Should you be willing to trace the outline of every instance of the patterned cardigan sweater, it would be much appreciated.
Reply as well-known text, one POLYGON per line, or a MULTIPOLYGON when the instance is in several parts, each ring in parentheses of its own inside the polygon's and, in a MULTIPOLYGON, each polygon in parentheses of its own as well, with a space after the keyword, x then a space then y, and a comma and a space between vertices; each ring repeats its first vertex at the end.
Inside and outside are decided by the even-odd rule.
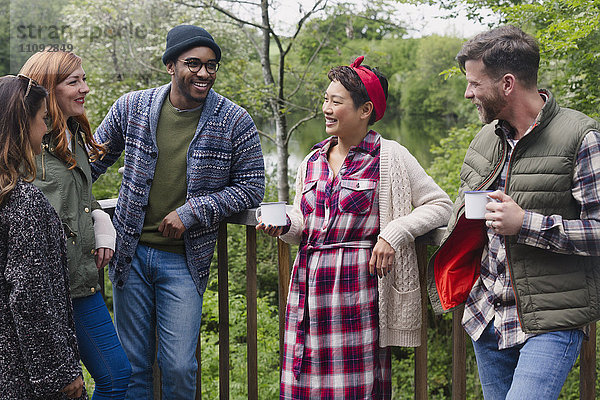
MULTIPOLYGON (((65 237, 58 215, 39 189, 31 184, 20 181, 0 207, 0 399, 21 400, 42 399, 46 400, 67 399, 60 391, 82 374, 80 364, 69 290, 65 237)), ((88 399, 85 390, 82 399, 88 399)))
MULTIPOLYGON (((421 345, 420 332, 422 321, 422 307, 417 259, 414 243, 415 238, 447 223, 452 209, 452 202, 446 193, 437 185, 405 147, 394 141, 381 138, 380 157, 380 182, 378 191, 380 211, 380 237, 389 243, 396 251, 396 260, 392 272, 378 280, 380 347, 392 346, 415 347, 421 345)), ((303 230, 303 217, 299 207, 307 163, 310 153, 299 166, 296 182, 296 195, 290 217, 291 223, 290 230, 280 238, 288 243, 299 243, 303 230)))
MULTIPOLYGON (((247 112, 233 102, 211 90, 207 96, 199 122, 187 153, 187 171, 181 171, 181 179, 186 179, 187 187, 186 203, 176 210, 186 229, 183 235, 188 266, 193 280, 200 294, 205 290, 216 239, 219 222, 226 217, 259 204, 264 194, 264 163, 256 126, 247 112)), ((94 135, 97 142, 107 144, 108 152, 104 158, 91 164, 94 180, 116 161, 124 150, 124 172, 113 221, 117 233, 115 254, 109 265, 109 275, 114 285, 121 288, 125 285, 144 222, 150 188, 152 184, 158 153, 156 141, 156 131, 161 108, 170 91, 169 84, 160 87, 128 93, 116 101, 94 135)))

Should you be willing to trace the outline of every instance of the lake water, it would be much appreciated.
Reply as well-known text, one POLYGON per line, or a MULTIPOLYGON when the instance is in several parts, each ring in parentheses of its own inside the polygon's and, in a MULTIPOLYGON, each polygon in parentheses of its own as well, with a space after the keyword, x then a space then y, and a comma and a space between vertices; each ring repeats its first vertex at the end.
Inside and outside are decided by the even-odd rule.
MULTIPOLYGON (((414 155, 424 168, 428 168, 432 160, 430 150, 432 146, 438 144, 440 139, 445 136, 450 128, 443 120, 417 117, 398 119, 386 114, 385 118, 370 127, 386 138, 395 140, 404 146, 414 155)), ((290 177, 294 175, 300 162, 309 151, 313 145, 327 138, 325 131, 324 118, 320 117, 304 124, 292 137, 289 148, 290 156, 288 163, 290 177)), ((267 171, 272 172, 276 171, 277 161, 275 150, 275 146, 268 141, 263 139, 262 141, 267 171)))

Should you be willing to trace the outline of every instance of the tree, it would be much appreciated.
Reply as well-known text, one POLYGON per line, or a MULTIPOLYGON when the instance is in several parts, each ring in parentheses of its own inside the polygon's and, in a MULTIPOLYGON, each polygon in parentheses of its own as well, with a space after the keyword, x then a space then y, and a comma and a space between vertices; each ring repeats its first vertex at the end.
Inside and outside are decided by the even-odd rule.
POLYGON ((542 55, 542 78, 554 93, 562 105, 571 107, 594 117, 600 117, 600 88, 598 84, 600 77, 600 2, 596 0, 552 0, 531 4, 521 4, 503 9, 507 22, 519 25, 535 33, 540 43, 542 55))
MULTIPOLYGON (((219 17, 220 27, 227 26, 236 28, 245 34, 255 55, 260 62, 262 77, 262 83, 257 91, 268 108, 267 116, 274 126, 275 133, 260 132, 263 137, 275 144, 277 153, 277 180, 279 200, 289 201, 288 163, 290 139, 301 125, 319 115, 318 103, 314 94, 318 89, 312 84, 322 78, 323 71, 318 69, 318 58, 324 48, 333 46, 331 33, 342 27, 348 27, 348 15, 362 15, 363 28, 358 31, 371 33, 369 26, 379 14, 376 6, 366 9, 367 14, 359 13, 350 6, 330 3, 331 0, 317 0, 297 3, 297 12, 283 11, 286 15, 285 22, 272 17, 278 15, 278 4, 264 0, 242 2, 230 0, 213 1, 208 0, 179 1, 180 4, 193 8, 215 11, 219 17), (292 64, 288 60, 296 47, 302 32, 313 18, 329 15, 318 29, 312 31, 314 40, 301 48, 302 64, 292 64), (313 93, 309 102, 296 101, 306 99, 306 93, 313 93), (294 122, 290 123, 291 113, 295 114, 294 122)), ((354 25, 350 24, 349 32, 354 32, 354 25)), ((378 5, 386 4, 384 0, 379 0, 378 5)))
MULTIPOLYGON (((62 8, 60 24, 70 27, 64 31, 63 41, 72 44, 75 53, 82 57, 91 92, 86 99, 86 110, 93 129, 98 126, 116 99, 127 92, 167 84, 170 78, 161 59, 165 46, 166 33, 174 26, 182 23, 202 25, 210 31, 227 54, 235 54, 240 56, 226 58, 222 64, 216 84, 217 90, 229 97, 238 88, 245 88, 240 82, 259 78, 252 71, 259 71, 244 55, 245 38, 241 35, 217 29, 208 10, 191 9, 168 0, 130 0, 125 3, 121 0, 68 0, 68 6, 62 8)), ((116 171, 123 164, 121 159, 103 175, 94 186, 94 194, 99 198, 116 197, 121 177, 116 171)), ((248 94, 245 101, 252 108, 261 106, 248 94)))
POLYGON ((77 53, 83 57, 93 91, 90 96, 88 111, 93 126, 99 124, 109 107, 120 94, 132 89, 150 87, 165 83, 164 67, 160 59, 164 48, 164 38, 167 31, 180 22, 200 25, 208 29, 223 49, 224 57, 216 86, 217 90, 245 107, 255 120, 263 138, 276 146, 277 158, 278 199, 289 201, 288 157, 290 140, 299 127, 320 114, 319 104, 322 91, 327 83, 326 72, 330 66, 340 64, 339 48, 356 39, 378 41, 382 38, 398 37, 406 32, 391 21, 392 10, 388 6, 387 0, 379 0, 358 12, 355 6, 331 3, 332 0, 316 0, 308 6, 305 2, 298 4, 298 12, 284 12, 297 17, 274 19, 280 9, 276 3, 261 1, 200 0, 196 1, 132 0, 124 4, 119 0, 70 0, 71 4, 63 13, 65 23, 69 25, 68 40, 74 43, 77 53))
POLYGON ((60 14, 63 7, 68 0, 58 0, 50 2, 33 2, 26 0, 9 0, 2 3, 3 14, 0 18, 0 36, 3 40, 0 49, 1 65, 4 70, 16 74, 28 58, 34 53, 45 49, 64 50, 70 50, 69 46, 60 38, 63 27, 60 21, 60 14))
MULTIPOLYGON (((10 71, 10 13, 3 13, 3 15, 0 15, 0 76, 7 75, 10 71)), ((0 7, 5 10, 9 9, 10 0, 0 0, 0 7)))
POLYGON ((537 0, 440 0, 416 0, 424 3, 438 6, 449 11, 448 17, 451 18, 458 16, 462 12, 466 13, 467 18, 473 20, 483 23, 488 17, 493 16, 492 21, 487 24, 493 26, 497 23, 504 23, 504 10, 516 5, 523 4, 535 3, 537 0))
MULTIPOLYGON (((541 55, 540 83, 552 90, 562 105, 574 108, 594 117, 600 116, 600 89, 597 84, 600 74, 600 2, 596 0, 545 0, 541 1, 527 0, 446 0, 440 3, 445 8, 465 8, 470 17, 481 21, 490 10, 498 17, 498 23, 516 25, 535 36, 540 43, 541 55)), ((431 4, 434 0, 426 0, 431 4)))

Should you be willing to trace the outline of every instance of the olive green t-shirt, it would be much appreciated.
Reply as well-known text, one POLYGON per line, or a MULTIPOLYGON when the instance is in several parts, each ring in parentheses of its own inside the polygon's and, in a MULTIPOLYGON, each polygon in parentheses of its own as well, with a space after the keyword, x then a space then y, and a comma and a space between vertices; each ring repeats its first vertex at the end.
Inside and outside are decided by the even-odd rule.
POLYGON ((157 129, 156 138, 158 149, 158 157, 149 197, 145 219, 139 242, 156 249, 185 255, 184 238, 178 239, 163 237, 158 228, 164 217, 184 204, 186 200, 187 186, 186 172, 187 168, 187 152, 196 130, 202 111, 202 106, 191 110, 179 110, 174 107, 167 96, 160 113, 157 129))

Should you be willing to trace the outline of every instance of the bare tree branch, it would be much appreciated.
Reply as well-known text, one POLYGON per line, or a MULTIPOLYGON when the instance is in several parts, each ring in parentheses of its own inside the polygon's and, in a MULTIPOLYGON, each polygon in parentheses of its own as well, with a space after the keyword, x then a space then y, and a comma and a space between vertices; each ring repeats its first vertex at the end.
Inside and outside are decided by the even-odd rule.
POLYGON ((299 104, 292 102, 286 99, 281 99, 281 103, 284 105, 288 106, 289 108, 293 108, 301 111, 312 112, 313 110, 312 108, 299 105, 299 104))
POLYGON ((297 23, 297 27, 287 47, 283 52, 284 56, 290 51, 293 44, 296 38, 299 34, 304 24, 308 18, 317 12, 324 10, 326 8, 328 0, 317 0, 314 4, 311 10, 304 14, 297 23))
MULTIPOLYGON (((265 89, 262 97, 270 107, 273 121, 277 131, 272 135, 259 130, 259 135, 274 143, 277 150, 277 161, 278 197, 283 200, 287 200, 289 196, 288 171, 287 164, 289 155, 288 148, 290 139, 293 134, 300 126, 308 121, 317 117, 319 110, 298 105, 288 101, 292 97, 285 94, 285 79, 288 72, 285 68, 286 57, 294 45, 307 21, 317 13, 327 9, 329 0, 314 0, 313 4, 308 11, 304 11, 301 6, 300 11, 301 15, 297 22, 292 36, 279 36, 274 30, 271 22, 270 13, 272 7, 271 0, 203 0, 174 0, 176 4, 198 9, 210 9, 227 20, 225 23, 240 27, 260 58, 265 89), (289 129, 287 121, 290 110, 299 111, 306 114, 289 129), (253 13, 246 15, 248 8, 243 6, 260 6, 260 22, 251 20, 253 13), (270 50, 274 43, 278 50, 278 64, 272 63, 270 55, 270 50), (259 29, 259 35, 253 35, 252 29, 259 29), (276 72, 277 80, 273 79, 276 72)), ((301 69, 298 82, 292 92, 292 96, 297 95, 303 86, 307 85, 306 80, 318 54, 326 44, 326 38, 332 27, 333 21, 329 26, 325 35, 319 42, 317 49, 313 51, 306 66, 301 69)))
POLYGON ((292 90, 288 96, 290 98, 295 96, 295 95, 300 89, 304 83, 309 70, 317 56, 320 51, 323 47, 327 41, 330 32, 334 23, 333 19, 328 27, 326 34, 322 38, 317 47, 311 56, 301 77, 298 82, 298 85, 292 90))
POLYGON ((143 67, 147 70, 150 70, 156 72, 165 72, 165 70, 161 68, 157 68, 155 67, 150 63, 145 62, 142 57, 139 57, 139 55, 134 53, 132 46, 131 40, 129 35, 126 35, 126 40, 128 51, 129 54, 136 64, 138 64, 143 67))
POLYGON ((313 114, 306 116, 301 119, 288 130, 284 143, 286 146, 288 145, 292 135, 300 126, 306 122, 311 120, 317 117, 319 114, 317 110, 313 110, 313 114))
POLYGON ((255 39, 248 30, 243 27, 242 26, 242 30, 254 48, 257 54, 260 54, 260 47, 258 43, 257 43, 255 39))
POLYGON ((248 1, 230 0, 219 0, 222 2, 229 3, 237 5, 243 4, 241 5, 249 5, 257 7, 259 7, 261 3, 248 1))
POLYGON ((199 1, 200 5, 189 3, 185 1, 177 0, 175 2, 179 4, 193 8, 210 8, 215 10, 233 20, 243 25, 252 26, 259 29, 266 29, 271 32, 272 32, 270 27, 266 27, 257 23, 245 20, 239 17, 230 11, 224 8, 219 6, 213 1, 199 1))
POLYGON ((276 145, 276 142, 274 138, 269 134, 261 130, 257 129, 257 133, 258 132, 260 137, 263 137, 267 139, 272 143, 276 145))

